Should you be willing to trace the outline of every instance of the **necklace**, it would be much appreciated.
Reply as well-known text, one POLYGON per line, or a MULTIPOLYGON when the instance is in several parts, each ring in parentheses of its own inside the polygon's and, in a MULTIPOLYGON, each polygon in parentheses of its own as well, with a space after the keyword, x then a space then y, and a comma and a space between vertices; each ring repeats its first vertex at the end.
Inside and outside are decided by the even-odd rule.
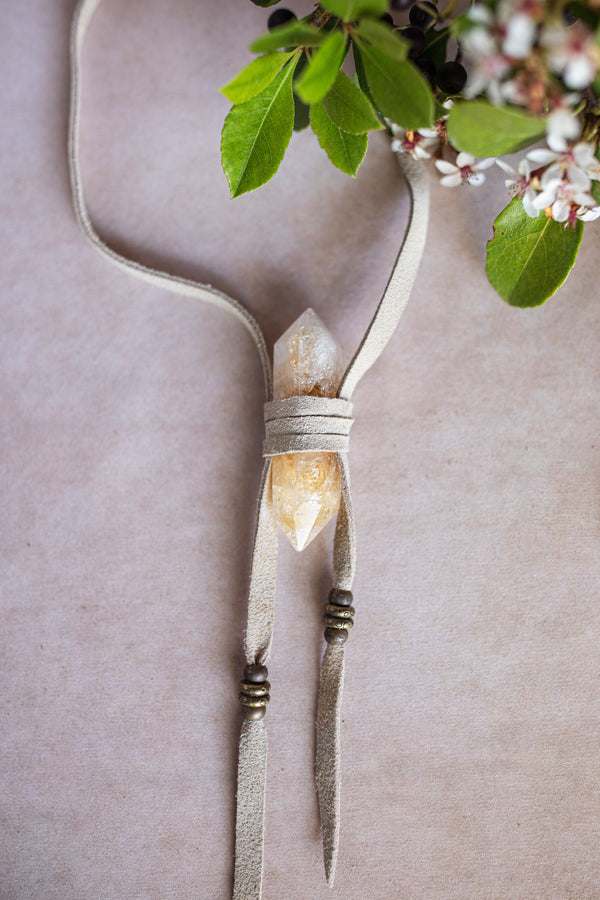
MULTIPOLYGON (((86 31, 100 0, 80 0, 74 15, 71 40, 72 81, 69 135, 69 160, 75 213, 88 241, 107 260, 124 271, 163 289, 216 305, 239 320, 250 333, 257 348, 264 376, 266 437, 263 450, 265 460, 259 492, 244 649, 247 663, 241 684, 239 697, 243 716, 239 747, 234 900, 259 900, 262 888, 267 750, 267 732, 264 719, 270 694, 267 666, 273 631, 278 536, 277 521, 288 532, 280 496, 290 485, 289 464, 310 454, 330 457, 333 485, 328 499, 321 491, 322 506, 333 512, 339 499, 333 554, 333 584, 325 610, 325 651, 321 667, 317 720, 316 755, 316 782, 322 829, 326 881, 333 886, 340 836, 341 747, 341 715, 346 641, 355 613, 351 591, 356 563, 356 544, 348 461, 349 434, 352 423, 352 396, 360 379, 375 362, 393 334, 409 298, 423 252, 428 220, 428 187, 425 166, 409 157, 397 156, 412 195, 412 211, 404 241, 380 303, 353 358, 337 384, 315 387, 321 373, 311 364, 288 363, 306 382, 293 393, 277 384, 275 398, 270 355, 259 323, 242 304, 215 288, 152 269, 119 254, 101 240, 89 216, 85 201, 79 161, 79 144, 81 93, 81 57, 86 31)), ((292 515, 292 540, 299 549, 317 533, 319 511, 305 509, 292 515)), ((310 330, 313 340, 327 341, 317 322, 307 312, 294 327, 296 336, 310 330)), ((303 480, 297 469, 291 479, 303 480)))

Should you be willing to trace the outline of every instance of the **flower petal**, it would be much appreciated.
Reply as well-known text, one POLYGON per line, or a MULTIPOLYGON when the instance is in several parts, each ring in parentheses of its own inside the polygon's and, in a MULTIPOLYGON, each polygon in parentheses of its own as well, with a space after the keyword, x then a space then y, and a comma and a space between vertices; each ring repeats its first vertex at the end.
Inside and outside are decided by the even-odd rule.
POLYGON ((473 174, 469 175, 467 179, 468 184, 474 186, 478 186, 484 183, 486 177, 483 173, 479 172, 473 172, 473 174))
POLYGON ((593 207, 595 208, 585 210, 583 213, 581 209, 577 212, 577 217, 583 221, 591 221, 597 219, 600 215, 600 206, 593 207))
POLYGON ((540 210, 534 206, 533 201, 537 196, 533 190, 529 189, 523 194, 522 201, 524 210, 529 217, 536 218, 539 216, 540 210))
POLYGON ((541 148, 529 151, 526 155, 528 159, 535 163, 542 165, 547 165, 559 158, 559 153, 541 148))
POLYGON ((459 186, 462 182, 462 177, 459 171, 453 174, 446 175, 439 180, 442 186, 448 187, 452 187, 459 186))
POLYGON ((591 180, 587 174, 575 165, 570 165, 567 170, 567 178, 573 187, 586 191, 590 189, 591 185, 591 180))
POLYGON ((564 137, 558 133, 549 131, 546 139, 549 146, 553 151, 561 152, 565 152, 568 148, 568 144, 564 137))
POLYGON ((526 13, 518 13, 511 16, 507 24, 506 36, 502 46, 503 53, 509 57, 521 59, 528 55, 535 41, 536 29, 536 24, 526 13))
POLYGON ((513 180, 519 180, 519 173, 511 166, 502 159, 496 159, 496 163, 503 171, 509 175, 513 176, 513 180))
POLYGON ((467 166, 470 167, 475 163, 475 157, 470 154, 464 152, 460 152, 457 157, 456 164, 460 169, 467 166))
POLYGON ((442 159, 440 160, 436 160, 435 164, 437 169, 441 172, 448 175, 456 173, 460 174, 458 171, 458 167, 446 160, 442 159))
POLYGON ((563 75, 564 82, 569 87, 575 89, 584 89, 593 81, 596 70, 591 60, 581 53, 570 58, 563 75))
POLYGON ((563 179, 563 171, 560 165, 556 164, 549 167, 542 175, 540 181, 542 188, 544 189, 549 186, 555 184, 560 184, 563 179))
POLYGON ((547 189, 536 195, 535 199, 532 202, 532 206, 537 209, 541 210, 552 204, 556 198, 556 189, 547 189))

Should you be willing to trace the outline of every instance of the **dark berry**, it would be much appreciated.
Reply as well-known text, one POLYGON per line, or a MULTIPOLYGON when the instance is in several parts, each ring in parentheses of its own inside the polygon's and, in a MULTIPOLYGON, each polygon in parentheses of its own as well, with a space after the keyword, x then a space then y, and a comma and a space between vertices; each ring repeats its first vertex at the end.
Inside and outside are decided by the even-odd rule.
POLYGON ((439 87, 443 92, 450 94, 456 94, 462 91, 467 80, 467 73, 464 67, 460 63, 453 61, 448 61, 441 65, 437 71, 436 81, 439 87))
POLYGON ((380 17, 380 21, 393 27, 394 26, 394 22, 392 16, 388 13, 386 13, 381 16, 380 17))
POLYGON ((410 8, 415 0, 391 0, 390 5, 392 9, 400 11, 404 11, 410 8))
POLYGON ((415 59, 421 56, 426 46, 426 38, 424 32, 417 27, 409 26, 400 31, 401 36, 410 44, 408 55, 410 59, 415 59))
POLYGON ((433 87, 435 84, 436 67, 432 60, 425 57, 420 57, 415 60, 415 64, 431 85, 433 87))
POLYGON ((573 24, 578 21, 577 17, 567 4, 562 11, 563 15, 563 19, 566 25, 569 26, 573 24))
POLYGON ((298 18, 292 10, 281 8, 276 10, 269 16, 267 26, 270 31, 293 20, 298 18))
POLYGON ((421 28, 426 30, 436 22, 438 17, 438 11, 434 3, 429 0, 419 0, 419 2, 411 7, 409 17, 411 25, 421 28))
POLYGON ((294 117, 293 130, 298 132, 307 128, 310 122, 309 115, 309 107, 305 104, 294 93, 294 117))

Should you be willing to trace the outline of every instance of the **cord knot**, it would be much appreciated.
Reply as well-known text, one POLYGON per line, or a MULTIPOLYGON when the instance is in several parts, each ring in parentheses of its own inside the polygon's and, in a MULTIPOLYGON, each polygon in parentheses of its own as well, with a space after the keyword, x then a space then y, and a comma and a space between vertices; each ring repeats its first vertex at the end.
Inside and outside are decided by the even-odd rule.
POLYGON ((352 414, 353 404, 346 399, 303 395, 265 403, 264 410, 266 436, 263 446, 263 456, 268 457, 291 452, 323 452, 346 453, 349 447, 349 434, 353 421, 352 414))

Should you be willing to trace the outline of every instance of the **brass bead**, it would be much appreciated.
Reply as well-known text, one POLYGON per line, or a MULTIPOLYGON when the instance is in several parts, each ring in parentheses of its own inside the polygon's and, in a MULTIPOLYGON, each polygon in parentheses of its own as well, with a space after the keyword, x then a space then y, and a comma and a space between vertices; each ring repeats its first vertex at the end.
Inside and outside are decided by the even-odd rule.
POLYGON ((262 684, 256 684, 246 681, 242 681, 240 685, 241 691, 247 695, 257 697, 264 696, 268 694, 270 687, 270 683, 267 681, 262 684))
POLYGON ((342 607, 331 604, 328 603, 325 608, 325 612, 327 615, 336 616, 342 619, 347 619, 352 618, 355 614, 355 610, 353 606, 346 607, 342 607))
POLYGON ((268 671, 266 666, 258 664, 247 664, 244 670, 244 681, 253 683, 254 684, 259 684, 267 682, 268 671))
POLYGON ((332 645, 341 645, 347 640, 348 632, 346 629, 334 628, 327 627, 324 632, 325 640, 332 645))
POLYGON ((268 694, 261 697, 251 697, 244 693, 240 692, 239 696, 239 700, 243 707, 252 707, 256 708, 261 707, 266 707, 267 703, 268 703, 270 698, 268 694))
POLYGON ((348 607, 352 605, 353 599, 352 592, 337 588, 333 588, 329 593, 328 602, 338 606, 344 606, 348 607))
POLYGON ((266 707, 252 707, 242 706, 242 714, 244 719, 248 721, 256 721, 262 719, 265 715, 266 711, 266 707))
POLYGON ((337 617, 333 616, 325 615, 324 619, 326 624, 328 628, 332 629, 341 630, 347 630, 353 627, 353 619, 341 619, 337 617))

